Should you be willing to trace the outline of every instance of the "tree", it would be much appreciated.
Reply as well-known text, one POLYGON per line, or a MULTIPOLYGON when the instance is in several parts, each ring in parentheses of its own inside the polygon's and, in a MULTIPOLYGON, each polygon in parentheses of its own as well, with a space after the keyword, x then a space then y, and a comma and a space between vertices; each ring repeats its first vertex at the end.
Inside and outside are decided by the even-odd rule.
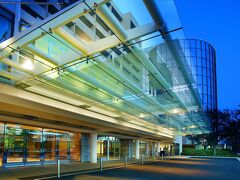
POLYGON ((231 110, 225 109, 227 110, 220 110, 212 112, 207 112, 210 117, 211 117, 212 121, 212 132, 208 134, 193 135, 189 135, 187 136, 192 142, 192 144, 197 143, 197 144, 201 144, 206 147, 206 146, 210 146, 214 148, 219 142, 219 141, 223 140, 227 143, 232 145, 234 153, 235 152, 240 152, 240 110, 231 110))
POLYGON ((222 133, 222 137, 227 143, 232 145, 232 149, 234 153, 240 152, 240 110, 238 109, 239 110, 231 111, 231 112, 230 118, 231 116, 231 121, 225 126, 223 131, 222 133))

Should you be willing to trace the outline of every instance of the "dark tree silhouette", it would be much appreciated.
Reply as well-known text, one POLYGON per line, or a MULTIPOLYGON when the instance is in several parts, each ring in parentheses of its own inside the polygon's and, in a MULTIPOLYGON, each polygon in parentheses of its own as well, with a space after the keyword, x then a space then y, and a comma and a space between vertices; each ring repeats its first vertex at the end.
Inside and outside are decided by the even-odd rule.
POLYGON ((215 148, 219 141, 223 140, 227 143, 231 145, 232 145, 232 149, 234 153, 240 152, 240 109, 235 110, 231 110, 227 109, 225 110, 219 110, 214 112, 210 112, 212 117, 212 132, 208 134, 193 135, 189 135, 187 136, 192 142, 192 144, 196 143, 198 144, 202 144, 204 147, 209 146, 215 148))

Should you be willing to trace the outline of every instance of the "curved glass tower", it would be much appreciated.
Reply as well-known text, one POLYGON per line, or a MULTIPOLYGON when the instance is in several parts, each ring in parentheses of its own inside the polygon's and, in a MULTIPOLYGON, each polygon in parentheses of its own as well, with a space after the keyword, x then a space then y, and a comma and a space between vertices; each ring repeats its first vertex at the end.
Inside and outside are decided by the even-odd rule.
POLYGON ((204 41, 199 40, 195 39, 190 39, 188 40, 180 40, 180 42, 183 48, 184 52, 190 52, 185 54, 190 66, 192 74, 194 78, 195 82, 194 86, 196 87, 201 98, 201 100, 202 108, 206 111, 212 111, 217 109, 217 91, 216 70, 216 57, 215 50, 212 45, 204 41))
MULTIPOLYGON (((198 123, 201 121, 208 121, 210 125, 213 120, 213 113, 217 108, 217 92, 216 69, 216 58, 215 49, 207 42, 195 39, 183 39, 177 40, 169 41, 160 45, 150 50, 149 53, 152 60, 157 67, 161 68, 165 67, 170 72, 168 76, 169 77, 165 77, 171 85, 171 91, 176 93, 179 98, 187 109, 184 113, 180 113, 183 118, 183 114, 184 114, 194 120, 198 123), (153 51, 154 49, 156 54, 161 58, 155 58, 153 51)), ((191 126, 186 126, 187 129, 191 126)), ((167 75, 165 72, 165 76, 167 75)))

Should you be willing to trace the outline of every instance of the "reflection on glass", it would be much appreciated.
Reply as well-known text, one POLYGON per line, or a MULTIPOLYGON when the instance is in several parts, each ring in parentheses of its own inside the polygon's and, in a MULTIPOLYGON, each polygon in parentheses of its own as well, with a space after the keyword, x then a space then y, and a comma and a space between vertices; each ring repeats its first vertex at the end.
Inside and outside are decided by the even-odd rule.
POLYGON ((109 147, 110 145, 109 150, 109 154, 110 158, 116 159, 117 158, 118 159, 120 155, 120 141, 111 141, 113 142, 110 141, 109 147))
POLYGON ((68 158, 68 149, 69 143, 68 138, 69 140, 69 134, 67 133, 60 133, 56 136, 57 142, 57 153, 60 160, 67 160, 68 158))
POLYGON ((98 158, 103 157, 103 145, 104 145, 103 141, 99 140, 98 139, 97 146, 97 154, 98 158))
POLYGON ((44 130, 43 133, 43 138, 45 150, 45 161, 49 161, 57 159, 56 158, 56 135, 59 135, 53 130, 44 130))
POLYGON ((29 127, 24 127, 24 128, 28 129, 27 132, 27 162, 40 161, 41 156, 41 152, 42 134, 42 130, 41 128, 29 127))
POLYGON ((72 133, 65 131, 46 129, 35 127, 22 125, 10 124, 6 124, 4 128, 4 123, 0 123, 0 165, 7 163, 16 163, 40 162, 54 161, 58 159, 65 160, 69 160, 80 161, 80 145, 81 133, 72 133), (5 135, 3 134, 5 130, 5 135))
POLYGON ((4 131, 4 124, 2 123, 0 123, 0 166, 2 166, 2 162, 3 152, 3 145, 4 131))
POLYGON ((18 125, 14 125, 8 124, 6 126, 6 131, 4 143, 4 147, 7 155, 7 163, 14 162, 23 162, 24 156, 25 150, 24 152, 24 147, 25 145, 24 140, 26 132, 18 125))
POLYGON ((81 139, 80 133, 73 133, 75 134, 70 133, 70 151, 69 149, 70 153, 70 159, 76 161, 80 161, 80 137, 81 139))
POLYGON ((147 143, 143 142, 140 142, 139 145, 139 149, 140 155, 146 155, 147 153, 147 143))
POLYGON ((109 159, 119 159, 120 157, 120 141, 116 137, 112 137, 111 136, 107 137, 98 137, 97 149, 98 157, 98 158, 102 157, 104 158, 108 158, 108 151, 109 153, 109 159))

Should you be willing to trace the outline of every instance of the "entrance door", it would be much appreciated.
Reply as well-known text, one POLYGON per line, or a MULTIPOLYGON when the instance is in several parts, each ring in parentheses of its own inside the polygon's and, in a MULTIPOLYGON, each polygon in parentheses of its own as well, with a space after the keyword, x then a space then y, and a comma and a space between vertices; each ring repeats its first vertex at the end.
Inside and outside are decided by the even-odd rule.
POLYGON ((119 152, 120 154, 120 142, 118 141, 110 141, 109 151, 110 157, 110 159, 119 159, 120 156, 119 152))
POLYGON ((25 132, 20 126, 16 125, 7 124, 6 127, 5 140, 4 145, 5 153, 7 156, 7 163, 11 163, 24 162, 25 152, 25 132))
POLYGON ((45 150, 44 148, 44 160, 47 161, 55 161, 56 159, 56 147, 57 149, 56 142, 56 136, 57 134, 52 130, 44 130, 43 132, 44 146, 45 150))
POLYGON ((27 162, 39 162, 41 158, 41 152, 42 134, 42 130, 41 128, 27 127, 28 131, 27 136, 27 162))

